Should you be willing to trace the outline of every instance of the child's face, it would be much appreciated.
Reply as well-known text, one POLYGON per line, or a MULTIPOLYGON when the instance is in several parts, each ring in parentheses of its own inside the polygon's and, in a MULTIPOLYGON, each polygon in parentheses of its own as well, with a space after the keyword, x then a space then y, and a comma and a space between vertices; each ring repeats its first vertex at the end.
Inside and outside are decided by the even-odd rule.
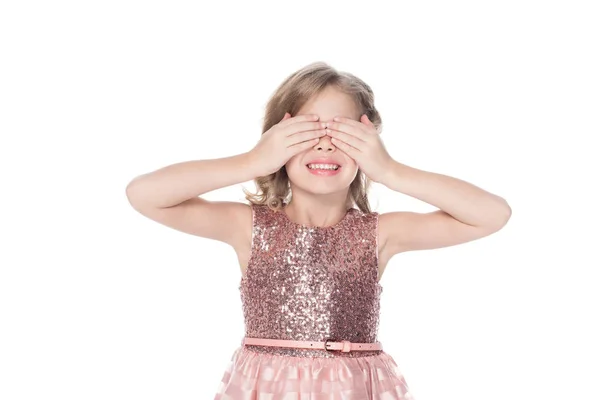
MULTIPOLYGON (((325 134, 316 145, 292 157, 285 165, 292 186, 296 186, 308 192, 324 194, 339 192, 344 198, 350 185, 357 175, 358 168, 354 160, 347 154, 331 143, 331 137, 325 134), (333 175, 321 175, 312 173, 307 164, 317 158, 327 158, 340 165, 339 171, 333 175)), ((331 121, 337 116, 349 118, 359 121, 360 115, 352 99, 347 95, 330 86, 317 96, 305 104, 296 115, 315 114, 320 117, 319 122, 325 122, 331 121)))

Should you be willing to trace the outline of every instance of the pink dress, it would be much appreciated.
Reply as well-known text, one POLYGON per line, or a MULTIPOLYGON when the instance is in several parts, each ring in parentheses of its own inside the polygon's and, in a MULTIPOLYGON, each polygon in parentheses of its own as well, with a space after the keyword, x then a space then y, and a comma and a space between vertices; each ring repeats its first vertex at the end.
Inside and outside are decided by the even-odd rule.
MULTIPOLYGON (((292 222, 284 212, 276 212, 264 205, 252 205, 253 218, 252 249, 248 266, 239 286, 245 322, 246 337, 295 340, 326 341, 377 342, 382 287, 378 281, 378 253, 377 234, 379 213, 364 213, 351 207, 341 221, 331 227, 310 227, 292 222)), ((339 352, 320 349, 305 349, 249 345, 241 345, 234 352, 219 385, 215 400, 372 400, 413 399, 406 382, 393 358, 383 350, 339 352)))

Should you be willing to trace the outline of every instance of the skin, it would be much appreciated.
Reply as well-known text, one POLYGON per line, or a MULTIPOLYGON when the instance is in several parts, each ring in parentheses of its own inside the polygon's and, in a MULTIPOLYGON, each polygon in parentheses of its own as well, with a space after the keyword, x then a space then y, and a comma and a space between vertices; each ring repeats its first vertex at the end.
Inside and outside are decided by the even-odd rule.
MULTIPOLYGON (((309 226, 329 226, 334 225, 342 219, 347 211, 346 202, 350 185, 358 173, 358 167, 354 159, 333 144, 330 136, 324 134, 315 146, 290 158, 285 165, 290 182, 292 193, 292 199, 283 212, 294 222, 309 226), (336 176, 317 176, 310 173, 305 165, 317 157, 326 157, 331 158, 343 167, 336 176)), ((330 86, 308 102, 299 111, 297 115, 317 114, 320 122, 333 122, 333 117, 340 116, 359 121, 360 115, 351 97, 330 86)))
MULTIPOLYGON (((378 232, 379 280, 391 257, 402 252, 448 247, 482 238, 500 230, 510 219, 512 211, 506 200, 463 180, 439 173, 422 170, 398 162, 388 154, 378 132, 366 115, 359 113, 350 97, 332 87, 328 87, 299 110, 298 115, 315 114, 328 125, 327 133, 320 138, 318 143, 288 160, 286 166, 294 197, 284 211, 291 221, 308 226, 326 227, 337 224, 346 214, 348 189, 359 169, 372 180, 392 190, 433 205, 437 210, 426 213, 399 211, 383 213, 379 216, 378 232), (305 165, 315 157, 329 157, 342 166, 342 170, 335 176, 326 177, 311 175, 305 165)), ((251 151, 242 154, 216 159, 187 161, 175 164, 138 176, 129 183, 126 190, 129 201, 134 208, 147 217, 172 228, 191 234, 224 242, 232 246, 237 254, 243 276, 251 254, 252 216, 250 205, 228 201, 210 201, 199 196, 212 190, 247 181, 257 176, 251 151)))

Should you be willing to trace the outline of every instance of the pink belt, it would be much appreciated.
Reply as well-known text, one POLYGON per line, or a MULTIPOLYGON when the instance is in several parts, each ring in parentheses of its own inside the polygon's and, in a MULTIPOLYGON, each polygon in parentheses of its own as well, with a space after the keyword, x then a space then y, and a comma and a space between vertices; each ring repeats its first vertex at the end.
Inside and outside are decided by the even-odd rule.
POLYGON ((382 345, 380 342, 372 343, 356 343, 345 340, 338 342, 334 342, 327 340, 325 342, 313 341, 300 341, 275 339, 257 338, 244 337, 242 340, 242 345, 254 345, 267 346, 312 349, 320 349, 328 351, 333 350, 341 350, 342 352, 359 351, 363 351, 382 350, 382 345))

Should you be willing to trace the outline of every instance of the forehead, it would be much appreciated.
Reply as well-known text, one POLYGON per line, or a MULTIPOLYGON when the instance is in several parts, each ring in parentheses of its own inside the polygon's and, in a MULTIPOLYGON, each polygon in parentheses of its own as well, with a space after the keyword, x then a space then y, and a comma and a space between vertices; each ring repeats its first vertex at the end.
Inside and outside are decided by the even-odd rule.
POLYGON ((355 103, 351 97, 335 88, 331 87, 328 87, 312 98, 299 110, 298 114, 314 114, 319 115, 321 121, 326 121, 331 120, 336 116, 340 116, 358 120, 359 118, 357 108, 355 103))

